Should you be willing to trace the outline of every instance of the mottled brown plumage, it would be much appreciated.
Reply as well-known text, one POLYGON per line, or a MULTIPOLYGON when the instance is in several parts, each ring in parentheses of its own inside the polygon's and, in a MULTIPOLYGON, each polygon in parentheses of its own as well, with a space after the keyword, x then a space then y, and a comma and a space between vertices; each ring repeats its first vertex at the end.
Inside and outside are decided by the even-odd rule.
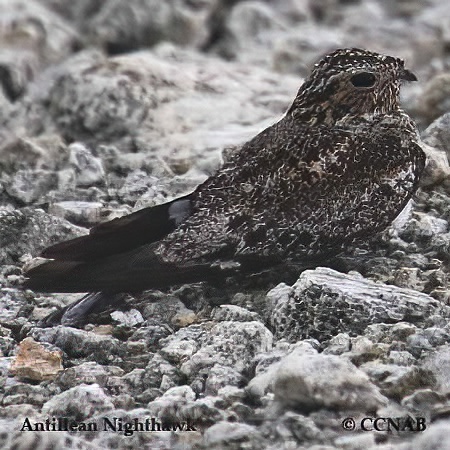
POLYGON ((26 286, 42 291, 70 291, 133 292, 194 281, 212 279, 242 272, 250 272, 284 261, 304 261, 339 252, 348 245, 367 239, 387 227, 405 206, 416 190, 425 162, 416 127, 409 117, 399 106, 400 82, 415 80, 415 76, 404 68, 403 60, 358 49, 340 49, 328 55, 316 65, 311 75, 300 88, 292 106, 281 120, 249 141, 225 163, 223 167, 189 195, 156 208, 149 208, 94 228, 90 235, 57 245, 44 251, 44 256, 55 259, 29 271, 26 286))

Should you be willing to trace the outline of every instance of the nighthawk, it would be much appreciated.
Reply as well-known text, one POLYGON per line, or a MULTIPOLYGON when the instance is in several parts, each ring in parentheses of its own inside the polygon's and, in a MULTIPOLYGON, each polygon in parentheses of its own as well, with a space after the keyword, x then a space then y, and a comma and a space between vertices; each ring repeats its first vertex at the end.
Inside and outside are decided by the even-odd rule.
POLYGON ((229 158, 221 168, 190 194, 161 205, 144 209, 94 227, 88 235, 57 244, 44 250, 42 256, 50 260, 26 272, 25 287, 45 292, 92 292, 77 305, 78 314, 87 311, 95 301, 107 299, 121 292, 136 292, 200 281, 212 281, 237 274, 253 273, 285 262, 317 260, 327 255, 337 254, 350 245, 370 238, 387 227, 399 214, 416 191, 425 163, 415 123, 399 106, 399 92, 402 81, 416 81, 415 75, 404 67, 404 60, 360 49, 337 49, 327 55, 316 65, 283 118, 251 139, 229 158))

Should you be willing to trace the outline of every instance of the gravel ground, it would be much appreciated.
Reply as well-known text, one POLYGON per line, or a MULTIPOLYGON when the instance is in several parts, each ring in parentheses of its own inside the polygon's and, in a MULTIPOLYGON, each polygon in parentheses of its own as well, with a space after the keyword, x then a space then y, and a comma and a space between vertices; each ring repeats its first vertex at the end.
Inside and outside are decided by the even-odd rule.
POLYGON ((0 449, 279 449, 351 450, 450 449, 450 168, 450 6, 446 0, 277 0, 253 1, 224 0, 0 0, 0 449), (83 234, 94 224, 187 193, 217 169, 228 153, 282 116, 314 62, 331 49, 354 46, 402 57, 420 80, 403 88, 402 103, 420 127, 429 159, 426 175, 408 214, 362 249, 309 270, 274 274, 267 280, 246 280, 219 290, 200 284, 124 298, 122 308, 88 318, 82 328, 63 327, 41 328, 37 323, 49 313, 79 297, 73 294, 42 294, 21 290, 22 268, 47 245, 83 234))

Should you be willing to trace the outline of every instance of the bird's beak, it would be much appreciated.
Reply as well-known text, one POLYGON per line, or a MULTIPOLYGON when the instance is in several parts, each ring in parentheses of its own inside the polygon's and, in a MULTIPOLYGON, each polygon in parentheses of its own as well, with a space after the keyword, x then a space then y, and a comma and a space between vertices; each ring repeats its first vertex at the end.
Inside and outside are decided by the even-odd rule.
POLYGON ((407 69, 403 69, 401 73, 400 74, 399 78, 405 81, 411 82, 412 81, 417 81, 417 78, 415 74, 407 69))

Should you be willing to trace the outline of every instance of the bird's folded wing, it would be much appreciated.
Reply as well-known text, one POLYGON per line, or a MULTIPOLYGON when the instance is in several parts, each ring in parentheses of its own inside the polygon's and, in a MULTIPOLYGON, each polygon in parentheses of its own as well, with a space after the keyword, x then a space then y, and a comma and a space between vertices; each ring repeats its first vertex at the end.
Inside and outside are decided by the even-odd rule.
POLYGON ((62 242, 47 248, 42 252, 41 257, 63 261, 84 261, 88 262, 102 259, 108 256, 129 251, 142 245, 158 241, 172 231, 187 217, 193 212, 194 194, 192 193, 167 203, 142 209, 131 214, 98 225, 92 228, 89 235, 62 242))

